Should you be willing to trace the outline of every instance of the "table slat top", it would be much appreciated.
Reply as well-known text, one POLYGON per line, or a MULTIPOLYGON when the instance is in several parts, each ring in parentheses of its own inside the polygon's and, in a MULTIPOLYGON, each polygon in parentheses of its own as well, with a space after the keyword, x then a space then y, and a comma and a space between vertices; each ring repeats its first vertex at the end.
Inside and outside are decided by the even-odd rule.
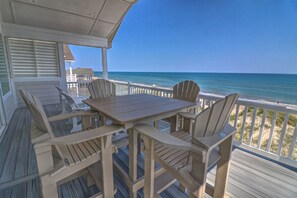
POLYGON ((146 94, 137 94, 133 95, 114 96, 106 98, 92 99, 92 98, 82 101, 89 105, 93 108, 111 118, 115 120, 123 123, 143 119, 149 117, 174 111, 188 108, 196 106, 196 103, 179 100, 171 98, 167 98, 163 97, 146 94))

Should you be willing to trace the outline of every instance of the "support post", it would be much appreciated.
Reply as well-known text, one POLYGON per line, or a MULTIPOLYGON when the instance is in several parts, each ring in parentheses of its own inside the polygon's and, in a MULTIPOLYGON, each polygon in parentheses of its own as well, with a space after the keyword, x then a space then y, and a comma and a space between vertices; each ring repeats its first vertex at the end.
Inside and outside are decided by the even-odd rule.
POLYGON ((59 69, 59 72, 61 77, 60 86, 63 90, 67 91, 67 85, 66 76, 66 72, 64 58, 64 50, 63 43, 59 42, 57 45, 58 47, 59 67, 60 65, 59 69))
POLYGON ((103 79, 108 79, 108 73, 107 58, 107 48, 102 48, 102 67, 103 79))

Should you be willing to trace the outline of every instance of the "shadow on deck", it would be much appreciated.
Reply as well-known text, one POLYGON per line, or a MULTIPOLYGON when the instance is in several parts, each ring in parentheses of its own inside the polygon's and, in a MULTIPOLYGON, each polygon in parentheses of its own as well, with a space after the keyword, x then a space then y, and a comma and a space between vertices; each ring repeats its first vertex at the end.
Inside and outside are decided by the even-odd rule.
MULTIPOLYGON (((0 198, 20 197, 24 198, 41 197, 39 180, 38 176, 35 156, 32 144, 30 142, 30 130, 31 116, 28 110, 24 109, 17 109, 0 144, 0 198)), ((233 151, 230 171, 227 189, 227 194, 231 197, 291 197, 297 197, 297 173, 287 169, 279 165, 253 155, 237 149, 233 151)), ((85 177, 81 177, 59 186, 59 197, 87 197, 99 191, 96 186, 87 187, 85 177)), ((128 172, 128 164, 129 158, 128 153, 128 149, 124 147, 112 157, 128 172)), ((187 195, 180 191, 176 182, 160 194, 163 197, 187 197, 187 195)), ((116 197, 128 197, 129 191, 127 187, 115 173, 115 183, 118 189, 116 197)), ((53 130, 57 136, 66 135, 69 133, 62 130, 62 126, 66 124, 62 122, 53 122, 53 130)), ((59 105, 49 105, 44 107, 47 115, 50 116, 60 113, 60 109, 59 105)), ((143 163, 144 165, 143 155, 138 155, 138 176, 144 175, 143 163)), ((213 184, 215 176, 215 168, 208 175, 208 182, 213 184)), ((162 121, 160 128, 165 130, 169 125, 162 121)), ((138 192, 139 197, 143 197, 142 190, 138 192)))

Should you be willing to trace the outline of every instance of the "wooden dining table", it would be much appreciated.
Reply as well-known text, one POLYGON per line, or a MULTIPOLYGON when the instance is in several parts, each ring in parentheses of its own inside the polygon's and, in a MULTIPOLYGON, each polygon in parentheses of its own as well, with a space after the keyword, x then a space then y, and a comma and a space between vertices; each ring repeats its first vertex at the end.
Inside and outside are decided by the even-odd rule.
POLYGON ((121 175, 130 190, 130 197, 137 197, 137 190, 144 186, 143 178, 137 178, 137 135, 133 128, 134 125, 140 123, 148 123, 160 120, 166 118, 171 118, 171 129, 172 131, 176 129, 177 124, 176 116, 178 112, 185 111, 196 106, 196 103, 179 100, 176 99, 163 97, 146 94, 137 94, 133 95, 114 96, 106 98, 92 98, 84 100, 83 102, 90 106, 94 110, 98 111, 98 113, 113 121, 114 123, 121 124, 124 128, 128 130, 129 140, 129 176, 118 164, 114 163, 115 167, 121 175))

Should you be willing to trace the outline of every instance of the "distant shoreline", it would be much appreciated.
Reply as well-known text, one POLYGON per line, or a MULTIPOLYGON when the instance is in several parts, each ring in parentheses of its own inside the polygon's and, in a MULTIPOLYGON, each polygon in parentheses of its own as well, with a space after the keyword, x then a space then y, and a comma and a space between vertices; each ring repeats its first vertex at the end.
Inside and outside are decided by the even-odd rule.
MULTIPOLYGON (((160 72, 152 71, 109 71, 109 73, 172 73, 177 74, 175 73, 188 74, 247 74, 258 75, 256 74, 263 75, 297 75, 297 72, 296 74, 282 73, 247 73, 231 72, 199 72, 177 72, 173 71, 169 72, 158 71, 160 72)), ((97 73, 102 73, 102 71, 93 71, 97 73)))
MULTIPOLYGON (((295 107, 297 104, 297 75, 293 74, 262 74, 218 73, 186 73, 164 72, 109 72, 109 78, 111 79, 146 85, 155 85, 159 87, 170 87, 179 82, 185 80, 193 80, 198 83, 203 93, 207 93, 219 95, 226 95, 230 93, 236 92, 240 94, 242 98, 245 98, 249 100, 264 101, 274 104, 278 103, 282 105, 291 106, 295 107)), ((101 77, 101 72, 94 72, 97 77, 101 77)))

